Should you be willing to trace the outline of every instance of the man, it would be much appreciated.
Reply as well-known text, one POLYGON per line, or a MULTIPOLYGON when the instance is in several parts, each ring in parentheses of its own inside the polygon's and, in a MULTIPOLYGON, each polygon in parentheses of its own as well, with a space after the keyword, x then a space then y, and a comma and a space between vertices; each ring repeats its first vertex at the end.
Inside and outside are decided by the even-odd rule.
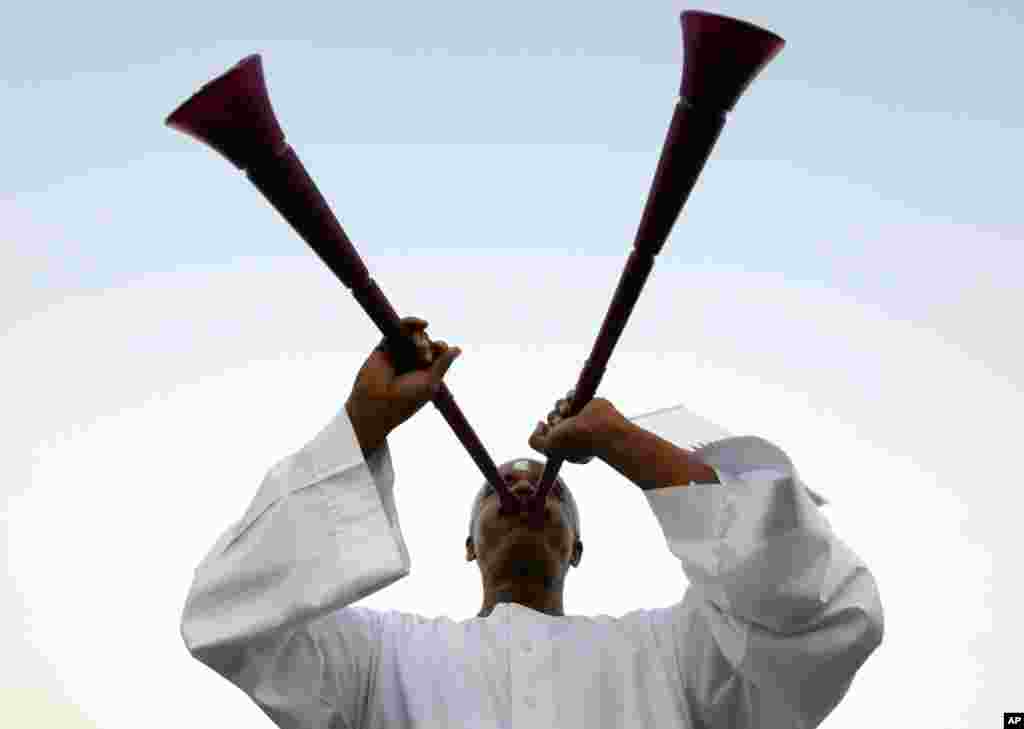
MULTIPOLYGON (((478 616, 461 621, 355 606, 358 601, 411 573, 392 490, 394 477, 386 436, 427 403, 460 350, 425 338, 426 321, 410 317, 401 323, 435 359, 430 366, 397 377, 385 345, 369 355, 340 414, 307 446, 270 469, 246 515, 223 535, 197 569, 182 618, 182 635, 191 654, 239 687, 282 729, 323 727, 357 729, 420 727, 647 727, 796 729, 817 726, 847 692, 855 673, 882 640, 883 616, 875 580, 857 556, 833 534, 818 505, 781 449, 759 437, 728 437, 693 452, 676 445, 672 410, 656 414, 644 428, 622 417, 607 400, 595 399, 573 418, 567 418, 563 400, 529 438, 533 449, 581 463, 598 456, 643 491, 690 583, 679 602, 667 608, 638 609, 618 618, 563 615, 562 595, 565 573, 582 558, 578 513, 563 480, 546 503, 544 528, 535 534, 522 517, 497 515, 497 498, 485 492, 475 504, 466 558, 478 560, 484 585, 483 606, 478 616)), ((522 458, 500 468, 516 495, 532 492, 540 478, 541 464, 522 458)))

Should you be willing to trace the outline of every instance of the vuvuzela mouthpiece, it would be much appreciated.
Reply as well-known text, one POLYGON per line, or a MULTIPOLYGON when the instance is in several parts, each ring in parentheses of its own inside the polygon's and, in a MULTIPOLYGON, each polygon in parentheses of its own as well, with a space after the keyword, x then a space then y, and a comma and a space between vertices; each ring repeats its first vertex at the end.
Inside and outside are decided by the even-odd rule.
POLYGON ((785 40, 772 32, 741 20, 702 11, 684 11, 681 15, 683 42, 683 69, 680 93, 696 107, 725 112, 730 111, 751 82, 760 72, 783 48, 785 40))
POLYGON ((246 57, 227 71, 204 85, 166 119, 166 124, 210 146, 241 170, 247 169, 253 160, 262 158, 279 150, 284 141, 284 134, 278 123, 267 93, 260 54, 254 54, 246 57))

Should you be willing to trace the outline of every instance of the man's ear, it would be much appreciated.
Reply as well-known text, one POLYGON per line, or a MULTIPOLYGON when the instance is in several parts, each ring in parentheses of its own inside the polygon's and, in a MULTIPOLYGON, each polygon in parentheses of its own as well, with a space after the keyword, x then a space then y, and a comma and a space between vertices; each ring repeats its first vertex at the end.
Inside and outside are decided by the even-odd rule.
POLYGON ((574 567, 578 567, 582 558, 583 550, 583 544, 581 540, 576 540, 570 561, 570 565, 574 567))
POLYGON ((474 561, 476 558, 475 549, 472 541, 472 537, 467 537, 465 542, 466 546, 466 561, 474 561))

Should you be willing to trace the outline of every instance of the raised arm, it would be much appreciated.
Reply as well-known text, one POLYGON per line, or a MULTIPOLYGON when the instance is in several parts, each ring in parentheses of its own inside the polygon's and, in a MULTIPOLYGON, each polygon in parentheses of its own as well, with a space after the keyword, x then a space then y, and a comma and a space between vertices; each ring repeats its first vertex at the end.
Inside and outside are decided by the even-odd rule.
POLYGON ((351 604, 410 574, 411 561, 400 528, 393 492, 394 475, 386 436, 430 399, 429 391, 454 359, 443 343, 437 343, 435 366, 395 377, 384 349, 369 355, 346 406, 309 444, 271 467, 243 518, 225 531, 196 570, 182 616, 181 633, 190 654, 244 691, 279 727, 362 726, 372 684, 372 670, 380 662, 381 614, 351 604))
POLYGON ((592 452, 642 489, 687 580, 683 599, 671 607, 636 610, 620 619, 677 687, 680 706, 707 729, 814 728, 846 694, 856 672, 883 639, 883 613, 877 585, 864 563, 832 530, 819 505, 825 502, 806 487, 789 457, 776 444, 754 436, 718 438, 695 453, 675 444, 715 431, 683 408, 668 409, 627 422, 607 401, 596 397, 575 417, 563 419, 565 401, 560 401, 530 439, 530 445, 545 453, 560 451, 583 459, 592 452))
MULTIPOLYGON (((644 624, 642 634, 656 635, 653 651, 672 645, 673 650, 661 653, 663 665, 679 682, 680 697, 708 728, 751 729, 765 725, 782 729, 813 728, 821 722, 849 690, 856 672, 883 639, 883 612, 877 584, 865 563, 833 530, 818 505, 823 501, 808 489, 787 454, 775 444, 754 435, 719 439, 699 449, 699 458, 715 470, 721 482, 644 491, 646 497, 689 583, 682 601, 670 607, 636 612, 632 619, 644 624)), ((680 442, 686 419, 668 411, 642 424, 663 439, 680 442)))
POLYGON ((600 442, 597 454, 599 458, 642 489, 647 490, 677 486, 686 486, 692 483, 703 484, 720 483, 715 470, 699 460, 692 451, 684 449, 624 418, 613 426, 600 442))
MULTIPOLYGON (((195 571, 181 618, 181 634, 191 655, 242 690, 280 727, 356 725, 371 687, 371 671, 380 650, 378 616, 368 609, 345 607, 409 574, 411 562, 398 526, 392 490, 394 475, 386 444, 364 462, 349 419, 342 411, 310 443, 269 469, 243 518, 226 530, 195 571)), ((193 497, 201 504, 202 492, 193 497)))
POLYGON ((548 415, 547 423, 540 422, 528 441, 530 446, 550 457, 553 453, 574 463, 585 463, 596 456, 643 490, 719 482, 717 474, 691 451, 676 445, 626 418, 605 398, 593 398, 576 417, 566 417, 574 393, 571 389, 565 398, 557 401, 555 407, 548 415))

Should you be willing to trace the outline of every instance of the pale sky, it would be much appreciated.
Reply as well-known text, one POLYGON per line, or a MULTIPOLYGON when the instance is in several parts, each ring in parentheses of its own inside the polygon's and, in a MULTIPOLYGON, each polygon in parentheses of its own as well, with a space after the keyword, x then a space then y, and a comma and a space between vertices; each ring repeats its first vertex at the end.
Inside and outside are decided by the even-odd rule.
MULTIPOLYGON (((178 626, 194 568, 224 530, 244 513, 268 468, 309 441, 342 408, 359 367, 380 336, 353 298, 243 175, 212 150, 163 125, 167 115, 201 86, 252 52, 262 54, 271 100, 286 134, 397 312, 429 320, 428 334, 465 350, 445 380, 496 462, 539 455, 525 444, 532 427, 577 380, 628 255, 678 94, 681 57, 679 12, 692 7, 742 18, 783 35, 788 45, 741 97, 657 263, 598 391, 629 417, 681 403, 736 434, 757 434, 784 448, 807 483, 831 502, 824 510, 834 529, 874 571, 885 608, 885 639, 823 727, 845 729, 877 724, 948 728, 998 726, 1004 711, 1024 711, 1019 682, 1024 592, 1017 580, 1022 506, 1014 453, 1020 450, 1024 357, 1017 332, 1024 221, 1018 207, 1024 116, 1019 89, 1024 13, 1018 6, 962 2, 632 2, 202 4, 17 4, 5 10, 0 89, 5 149, 0 181, 3 393, 9 474, 0 486, 8 574, 0 580, 0 724, 60 729, 205 726, 273 726, 249 698, 187 654, 178 626)), ((389 438, 396 469, 395 493, 413 572, 359 604, 460 620, 477 614, 481 595, 478 566, 463 560, 468 510, 482 477, 435 409, 429 405, 389 438), (451 468, 450 483, 418 481, 416 468, 428 457, 451 468)), ((615 615, 679 601, 687 581, 641 491, 597 461, 561 469, 581 508, 586 556, 565 584, 566 613, 615 615)))

